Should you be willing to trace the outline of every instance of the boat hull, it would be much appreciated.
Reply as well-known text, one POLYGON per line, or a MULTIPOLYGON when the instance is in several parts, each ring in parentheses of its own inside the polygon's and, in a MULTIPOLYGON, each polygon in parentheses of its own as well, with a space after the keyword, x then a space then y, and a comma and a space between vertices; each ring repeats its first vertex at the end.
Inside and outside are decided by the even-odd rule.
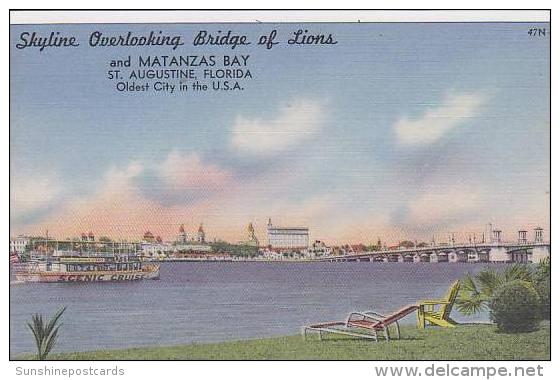
POLYGON ((115 282, 138 281, 148 279, 154 280, 159 279, 159 264, 142 270, 113 272, 115 271, 95 271, 90 273, 78 272, 23 272, 15 273, 16 281, 31 282, 62 283, 85 282, 115 282))

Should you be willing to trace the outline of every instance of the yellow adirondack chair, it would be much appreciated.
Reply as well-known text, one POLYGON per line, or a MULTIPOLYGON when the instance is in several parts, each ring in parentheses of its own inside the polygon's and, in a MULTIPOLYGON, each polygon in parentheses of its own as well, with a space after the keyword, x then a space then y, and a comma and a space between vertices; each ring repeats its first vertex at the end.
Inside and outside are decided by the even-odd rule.
POLYGON ((444 327, 453 327, 457 323, 449 317, 458 294, 460 286, 460 281, 455 281, 450 288, 445 298, 440 300, 424 300, 419 302, 418 314, 418 327, 422 329, 427 325, 432 325, 444 327))

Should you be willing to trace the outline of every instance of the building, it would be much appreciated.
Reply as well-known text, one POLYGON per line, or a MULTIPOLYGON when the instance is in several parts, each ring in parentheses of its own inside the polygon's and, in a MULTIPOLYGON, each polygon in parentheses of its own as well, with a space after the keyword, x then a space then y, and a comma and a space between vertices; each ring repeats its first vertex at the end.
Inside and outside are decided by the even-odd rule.
POLYGON ((167 255, 173 251, 173 247, 171 244, 160 241, 154 241, 150 242, 141 242, 141 250, 144 257, 156 258, 163 257, 167 255))
POLYGON ((282 260, 284 259, 284 255, 282 253, 272 250, 267 249, 269 248, 264 248, 259 251, 259 253, 264 260, 282 260))
POLYGON ((268 220, 267 230, 268 244, 272 249, 287 250, 307 250, 309 243, 309 229, 306 227, 280 227, 272 225, 271 219, 268 220))
POLYGON ((201 244, 205 244, 205 234, 202 223, 200 225, 197 234, 197 242, 201 244))
POLYGON ((187 244, 177 244, 173 246, 173 251, 176 252, 212 252, 213 250, 211 245, 203 244, 185 243, 187 244))
POLYGON ((15 238, 11 238, 10 241, 10 252, 15 252, 19 254, 24 253, 30 246, 32 242, 32 240, 29 236, 20 235, 15 238))
POLYGON ((188 236, 186 232, 183 224, 181 224, 179 229, 179 233, 177 237, 177 242, 180 244, 186 244, 188 240, 188 236))
POLYGON ((183 254, 188 253, 192 254, 201 253, 212 253, 212 246, 206 243, 206 238, 204 229, 201 223, 199 227, 196 236, 196 240, 194 234, 189 235, 186 231, 183 224, 181 224, 179 230, 176 241, 171 245, 173 254, 183 254))
POLYGON ((324 242, 319 240, 315 240, 310 246, 307 252, 307 257, 312 258, 325 257, 331 255, 332 251, 332 248, 327 246, 324 242))
POLYGON ((143 241, 149 243, 154 243, 156 240, 155 236, 149 230, 145 232, 143 236, 143 241))
POLYGON ((83 232, 81 235, 81 240, 84 241, 88 241, 92 242, 95 241, 95 235, 91 231, 88 233, 83 232))
POLYGON ((253 226, 250 222, 247 228, 247 241, 243 243, 245 244, 257 247, 259 246, 259 241, 255 234, 255 231, 253 226))

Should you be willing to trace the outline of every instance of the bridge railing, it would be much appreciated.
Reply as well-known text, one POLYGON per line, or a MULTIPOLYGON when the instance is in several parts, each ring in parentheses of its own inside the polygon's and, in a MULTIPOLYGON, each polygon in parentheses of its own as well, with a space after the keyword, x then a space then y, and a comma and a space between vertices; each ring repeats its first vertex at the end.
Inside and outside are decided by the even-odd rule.
POLYGON ((466 243, 450 245, 440 245, 425 247, 420 247, 406 248, 391 250, 369 251, 355 253, 357 252, 350 252, 345 254, 339 255, 326 256, 325 258, 342 258, 353 257, 376 256, 383 256, 399 254, 426 252, 443 251, 447 250, 451 251, 464 250, 478 250, 482 251, 500 247, 509 248, 515 247, 524 248, 530 248, 540 246, 550 246, 550 242, 529 242, 525 243, 511 242, 500 242, 498 243, 466 243))

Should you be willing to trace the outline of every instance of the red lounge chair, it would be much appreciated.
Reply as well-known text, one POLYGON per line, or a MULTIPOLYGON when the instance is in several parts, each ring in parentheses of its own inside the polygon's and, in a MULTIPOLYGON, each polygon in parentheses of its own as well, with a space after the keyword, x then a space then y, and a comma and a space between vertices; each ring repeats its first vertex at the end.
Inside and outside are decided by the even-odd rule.
POLYGON ((302 327, 302 333, 305 339, 308 331, 315 331, 319 333, 319 338, 322 339, 322 333, 331 333, 351 336, 360 338, 371 339, 378 341, 378 331, 383 331, 386 341, 390 340, 389 327, 395 324, 396 334, 396 339, 400 339, 400 329, 398 321, 408 315, 414 312, 418 309, 418 305, 409 305, 389 315, 382 315, 373 311, 357 312, 351 312, 345 322, 329 322, 310 325, 302 327))

